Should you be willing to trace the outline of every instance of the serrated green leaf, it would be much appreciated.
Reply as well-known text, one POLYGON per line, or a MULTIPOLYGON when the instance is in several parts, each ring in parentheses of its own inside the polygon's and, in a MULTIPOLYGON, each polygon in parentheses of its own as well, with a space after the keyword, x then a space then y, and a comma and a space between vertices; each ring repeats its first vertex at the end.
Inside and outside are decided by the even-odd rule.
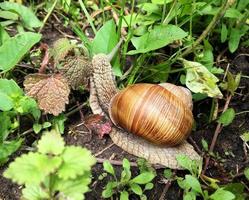
POLYGON ((227 24, 222 23, 221 32, 221 42, 224 43, 227 39, 228 31, 226 25, 227 24))
POLYGON ((232 193, 223 189, 220 188, 216 190, 210 197, 210 199, 217 200, 225 199, 226 200, 233 200, 235 197, 236 196, 232 193))
POLYGON ((230 108, 228 109, 223 113, 222 114, 219 118, 218 121, 220 123, 224 126, 227 126, 232 123, 232 122, 235 117, 235 112, 233 108, 230 108))
POLYGON ((138 195, 142 195, 143 192, 141 187, 137 184, 136 183, 132 183, 129 185, 131 190, 136 194, 138 195))
POLYGON ((249 181, 249 167, 244 170, 244 172, 245 176, 249 181))
POLYGON ((31 184, 33 185, 28 185, 23 189, 22 190, 22 197, 26 200, 34 200, 49 199, 49 194, 43 190, 40 186, 41 185, 37 185, 31 184))
POLYGON ((18 3, 8 2, 4 1, 6 2, 0 3, 0 8, 6 11, 10 11, 14 13, 17 13, 21 18, 21 19, 26 27, 28 28, 32 28, 39 27, 43 24, 42 23, 35 15, 31 9, 26 7, 23 5, 18 3))
POLYGON ((105 171, 113 175, 114 176, 115 176, 115 172, 113 167, 110 162, 106 160, 105 162, 104 160, 103 166, 105 171))
POLYGON ((61 166, 58 171, 58 176, 63 179, 76 178, 76 176, 81 175, 85 173, 85 171, 90 171, 91 167, 95 164, 96 160, 95 159, 92 155, 90 151, 77 146, 67 146, 69 147, 65 147, 64 151, 61 156, 62 156, 63 162, 61 166))
POLYGON ((222 98, 222 94, 219 89, 216 83, 220 80, 210 72, 209 72, 207 68, 201 64, 197 62, 188 61, 184 59, 181 59, 187 72, 186 77, 186 86, 192 91, 196 93, 199 93, 206 94, 210 97, 213 97, 222 98))
POLYGON ((55 171, 60 165, 62 161, 62 159, 58 157, 48 157, 48 156, 37 153, 30 152, 30 153, 22 155, 22 156, 15 159, 15 161, 10 164, 8 168, 4 173, 4 177, 9 178, 13 181, 19 184, 38 184, 44 181, 45 177, 49 174, 55 171))
POLYGON ((66 180, 58 178, 59 179, 55 180, 53 191, 59 191, 64 196, 68 199, 75 200, 80 200, 84 199, 84 193, 88 192, 89 191, 89 187, 88 186, 91 182, 90 174, 89 172, 85 172, 84 175, 79 176, 74 179, 70 179, 66 180))
POLYGON ((139 184, 145 184, 150 182, 154 179, 155 175, 151 172, 145 172, 143 173, 142 173, 131 180, 131 182, 133 182, 139 184))
POLYGON ((148 183, 145 185, 145 189, 143 190, 151 190, 154 186, 154 184, 152 183, 148 183))
MULTIPOLYGON (((113 20, 109 20, 99 29, 91 45, 93 54, 98 54, 100 53, 109 54, 116 45, 118 42, 118 35, 116 31, 116 26, 114 21, 113 20)), ((119 76, 123 75, 122 74, 120 66, 119 57, 117 56, 113 59, 112 63, 114 75, 119 76)))
POLYGON ((126 191, 122 191, 120 194, 120 200, 129 200, 129 193, 126 191))
POLYGON ((26 32, 19 34, 14 37, 11 38, 5 42, 4 42, 2 46, 0 46, 0 56, 1 54, 0 61, 0 70, 2 70, 5 72, 13 68, 22 58, 30 49, 33 45, 40 41, 41 37, 41 34, 29 32, 26 32), (12 50, 14 49, 15 51, 12 50))
POLYGON ((232 28, 230 34, 230 35, 228 43, 229 51, 232 53, 236 51, 239 45, 240 40, 241 36, 240 29, 236 28, 232 28))
POLYGON ((18 149, 21 145, 23 140, 21 139, 15 139, 17 140, 7 141, 3 142, 5 143, 0 144, 0 165, 4 164, 8 159, 8 157, 18 149))
POLYGON ((60 134, 55 131, 56 130, 52 130, 48 132, 44 132, 42 137, 39 141, 37 146, 38 148, 38 152, 42 153, 43 154, 48 154, 59 155, 63 152, 65 143, 63 139, 60 134))
POLYGON ((197 178, 192 176, 193 175, 186 175, 185 178, 185 183, 189 185, 189 187, 191 187, 194 191, 200 193, 198 194, 202 194, 202 191, 201 186, 197 178))
POLYGON ((135 46, 136 50, 132 50, 127 53, 128 55, 132 55, 140 53, 144 53, 161 48, 175 41, 175 40, 179 40, 187 36, 187 33, 177 26, 173 25, 159 25, 157 26, 156 26, 149 32, 140 37, 133 37, 131 40, 133 45, 135 46))

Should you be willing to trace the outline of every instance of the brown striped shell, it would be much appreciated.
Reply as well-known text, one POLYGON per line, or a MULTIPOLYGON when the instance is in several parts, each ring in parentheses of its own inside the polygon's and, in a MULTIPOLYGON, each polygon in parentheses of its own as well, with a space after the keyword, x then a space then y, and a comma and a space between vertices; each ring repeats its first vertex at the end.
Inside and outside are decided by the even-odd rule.
POLYGON ((109 113, 113 123, 132 133, 142 137, 156 144, 171 146, 177 145, 182 142, 187 138, 191 131, 193 123, 192 106, 192 101, 191 94, 187 89, 173 85, 168 83, 160 85, 142 83, 129 86, 115 95, 110 102, 109 113))

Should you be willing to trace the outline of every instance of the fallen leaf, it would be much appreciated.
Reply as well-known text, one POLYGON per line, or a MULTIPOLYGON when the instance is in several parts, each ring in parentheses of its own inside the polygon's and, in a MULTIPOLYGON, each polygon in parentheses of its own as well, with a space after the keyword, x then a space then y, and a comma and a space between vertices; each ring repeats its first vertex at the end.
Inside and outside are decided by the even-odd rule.
POLYGON ((36 74, 32 74, 25 77, 24 85, 26 94, 34 98, 38 101, 39 108, 44 110, 47 114, 48 113, 52 114, 56 116, 65 110, 65 106, 69 101, 68 97, 70 92, 70 90, 67 81, 61 74, 52 75, 36 74))

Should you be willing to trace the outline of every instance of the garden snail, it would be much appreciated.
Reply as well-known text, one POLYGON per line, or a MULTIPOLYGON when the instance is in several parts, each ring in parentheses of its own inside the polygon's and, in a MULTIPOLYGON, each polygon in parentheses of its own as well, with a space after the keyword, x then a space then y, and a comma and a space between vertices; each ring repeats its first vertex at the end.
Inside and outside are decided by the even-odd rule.
POLYGON ((193 121, 193 116, 191 110, 191 106, 188 105, 192 100, 191 94, 188 93, 187 89, 169 84, 158 85, 154 84, 145 84, 141 83, 130 86, 119 92, 111 99, 109 110, 110 117, 113 123, 132 133, 142 137, 156 144, 171 146, 176 145, 184 141, 191 132, 193 121))
MULTIPOLYGON (((189 97, 190 93, 186 90, 171 84, 164 84, 161 86, 155 85, 143 84, 150 88, 150 87, 162 90, 161 94, 168 96, 166 102, 163 107, 166 111, 165 115, 169 114, 168 112, 174 108, 177 108, 174 115, 168 121, 177 126, 171 126, 170 130, 178 132, 184 131, 183 135, 181 136, 175 142, 171 139, 165 142, 160 142, 161 138, 151 139, 151 137, 146 139, 129 132, 129 127, 119 128, 119 126, 123 127, 122 123, 113 127, 110 136, 113 142, 127 152, 136 156, 146 158, 151 164, 158 164, 175 169, 181 169, 176 159, 178 155, 183 154, 192 159, 200 160, 200 157, 189 143, 185 140, 190 131, 192 126, 193 118, 191 110, 192 106, 192 101, 189 97), (182 122, 178 124, 177 119, 182 120, 182 122), (161 143, 166 145, 157 145, 161 143), (165 90, 163 87, 169 88, 165 90), (174 92, 172 93, 168 89, 174 92), (180 99, 186 99, 183 101, 180 99), (177 146, 170 146, 175 145, 177 146)), ((119 94, 122 96, 122 92, 120 94, 116 87, 115 81, 113 80, 112 69, 110 61, 117 47, 110 55, 100 54, 94 56, 92 60, 92 74, 90 80, 90 105, 94 114, 103 114, 111 118, 114 122, 114 124, 121 123, 116 118, 115 109, 116 111, 116 100, 119 105, 119 101, 114 99, 119 99, 119 94), (109 115, 109 110, 112 113, 109 115)), ((128 97, 121 97, 126 101, 123 102, 129 102, 130 98, 128 95, 128 97)), ((142 129, 146 127, 143 123, 137 127, 142 129)), ((131 88, 141 87, 141 83, 137 85, 131 86, 131 88)), ((154 122, 161 121, 161 117, 157 117, 154 122)), ((148 103, 144 107, 152 105, 148 103)), ((148 115, 150 115, 150 109, 149 111, 148 115)), ((162 126, 166 125, 164 122, 162 126)), ((140 96, 139 92, 137 96, 140 96)), ((126 109, 126 106, 122 107, 126 109)))

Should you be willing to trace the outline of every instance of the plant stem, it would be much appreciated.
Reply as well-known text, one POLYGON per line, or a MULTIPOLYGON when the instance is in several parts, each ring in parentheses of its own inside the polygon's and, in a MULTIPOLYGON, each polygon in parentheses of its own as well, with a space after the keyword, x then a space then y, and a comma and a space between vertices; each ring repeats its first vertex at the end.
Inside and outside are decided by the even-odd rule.
POLYGON ((218 22, 224 15, 226 11, 235 1, 231 3, 231 2, 232 1, 229 0, 225 1, 218 12, 214 16, 212 20, 207 27, 202 33, 199 37, 193 44, 193 45, 185 50, 181 55, 181 57, 184 57, 192 52, 195 48, 196 47, 202 42, 215 26, 218 22))
POLYGON ((174 0, 173 5, 172 4, 171 8, 163 22, 164 26, 165 25, 169 23, 169 20, 168 20, 173 10, 175 10, 175 5, 176 7, 177 0, 174 0))
POLYGON ((97 34, 97 31, 93 23, 93 21, 86 8, 83 2, 81 1, 83 0, 79 0, 80 5, 83 11, 86 16, 89 23, 95 35, 97 34))
POLYGON ((41 32, 47 21, 49 17, 52 13, 56 5, 58 0, 55 0, 52 6, 49 11, 45 17, 43 21, 43 23, 38 32, 39 34, 41 32))

